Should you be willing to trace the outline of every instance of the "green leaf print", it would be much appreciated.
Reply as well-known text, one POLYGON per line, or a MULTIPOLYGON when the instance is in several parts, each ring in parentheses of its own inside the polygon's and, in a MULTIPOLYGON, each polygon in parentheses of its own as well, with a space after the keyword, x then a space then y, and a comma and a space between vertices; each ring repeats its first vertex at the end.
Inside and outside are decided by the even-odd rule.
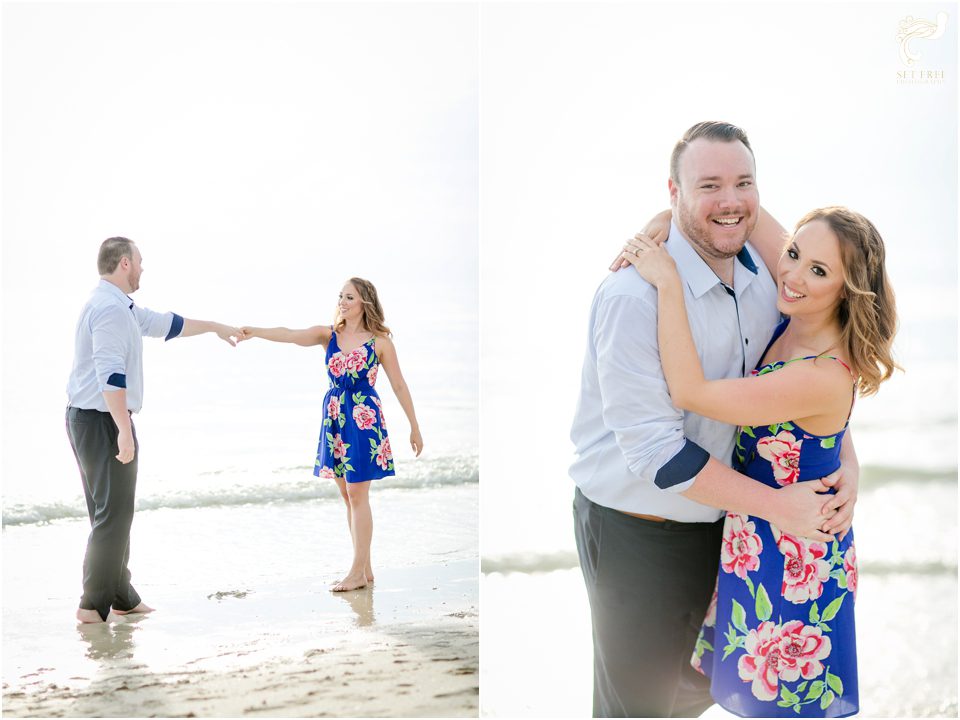
POLYGON ((820 708, 825 709, 833 703, 835 696, 833 692, 828 690, 820 697, 820 708))
POLYGON ((348 463, 344 463, 344 470, 355 471, 355 467, 354 469, 353 466, 348 463))
POLYGON ((724 649, 724 653, 721 660, 724 660, 737 649, 737 645, 733 643, 726 645, 724 649))
POLYGON ((821 620, 824 622, 832 620, 837 614, 847 593, 844 593, 834 600, 824 609, 821 620))
POLYGON ((761 582, 757 589, 756 602, 756 614, 760 622, 770 620, 772 613, 772 605, 766 590, 761 582))
POLYGON ((331 427, 332 425, 332 421, 329 417, 324 419, 323 424, 324 427, 331 427))
POLYGON ((369 438, 370 446, 375 452, 378 446, 377 442, 372 438, 369 438))
POLYGON ((820 440, 820 444, 821 448, 827 449, 831 449, 835 447, 836 443, 836 435, 828 438, 824 438, 820 440))
POLYGON ((333 435, 329 432, 328 432, 324 435, 326 435, 326 439, 331 443, 333 443, 334 439, 333 435))
POLYGON ((808 681, 804 681, 798 685, 796 691, 799 694, 803 692, 806 688, 808 684, 808 681))
MULTIPOLYGON (((839 573, 836 577, 837 583, 839 587, 846 590, 848 586, 847 585, 847 580, 846 573, 842 571, 835 571, 839 573)), ((833 576, 833 573, 830 574, 833 576)))
POLYGON ((755 439, 756 437, 755 433, 753 431, 752 427, 748 426, 743 426, 741 429, 743 433, 747 434, 750 437, 755 439))
POLYGON ((799 702, 800 699, 798 695, 797 695, 792 692, 785 686, 781 686, 781 696, 782 700, 788 702, 789 706, 799 702))
POLYGON ((737 600, 733 599, 732 602, 733 606, 732 611, 732 625, 745 634, 748 632, 746 625, 746 615, 745 610, 741 604, 737 600))
POLYGON ((792 432, 795 428, 795 427, 791 422, 786 422, 781 424, 781 428, 792 432))
POLYGON ((823 694, 825 687, 825 683, 822 681, 816 681, 811 684, 809 691, 804 699, 808 701, 814 700, 818 698, 823 694))
POLYGON ((841 679, 837 676, 829 672, 829 669, 826 674, 826 681, 830 688, 838 695, 843 695, 843 685, 841 679))
POLYGON ((353 401, 358 404, 362 403, 367 399, 362 393, 358 391, 352 397, 353 401))
POLYGON ((339 428, 343 428, 345 424, 345 415, 341 413, 338 417, 339 428))
POLYGON ((809 623, 812 625, 816 625, 820 620, 819 609, 816 601, 814 601, 810 609, 809 616, 809 623))
POLYGON ((756 597, 754 584, 750 578, 746 577, 744 580, 746 584, 751 597, 755 598, 756 597))

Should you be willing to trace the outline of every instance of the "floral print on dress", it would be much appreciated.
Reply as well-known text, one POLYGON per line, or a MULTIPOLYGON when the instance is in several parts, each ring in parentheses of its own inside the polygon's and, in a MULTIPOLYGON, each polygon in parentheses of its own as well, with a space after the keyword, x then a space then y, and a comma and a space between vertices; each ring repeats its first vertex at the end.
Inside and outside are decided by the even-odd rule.
MULTIPOLYGON (((725 517, 716 590, 696 641, 690 664, 710 679, 712 696, 722 707, 740 717, 847 717, 859 711, 854 608, 858 579, 853 529, 841 540, 822 542, 791 535, 757 516, 729 513, 725 517)), ((839 455, 845 430, 825 437, 809 433, 790 420, 763 426, 749 426, 738 429, 734 454, 734 469, 775 490, 828 475, 839 467, 839 455)), ((779 362, 759 367, 754 376, 776 371, 789 363, 779 362)))
POLYGON ((855 546, 852 543, 844 555, 843 565, 844 577, 847 589, 856 597, 858 580, 858 571, 857 567, 855 546))
POLYGON ((373 388, 379 365, 373 338, 347 353, 339 349, 335 331, 327 345, 326 364, 330 387, 324 399, 325 416, 314 468, 314 475, 324 478, 341 478, 349 482, 362 482, 394 475, 393 459, 382 415, 381 401, 373 388), (371 450, 369 456, 361 449, 369 446, 371 450))
POLYGON ((756 527, 754 522, 748 520, 747 515, 728 513, 724 528, 724 533, 721 548, 721 567, 724 572, 733 573, 742 579, 746 578, 748 572, 759 568, 759 557, 763 547, 762 541, 755 531, 756 527))
POLYGON ((774 437, 761 438, 757 443, 756 450, 761 457, 771 462, 775 478, 779 485, 783 486, 797 482, 799 475, 799 460, 803 440, 797 440, 791 432, 783 430, 774 437))
POLYGON ((802 603, 819 598, 823 590, 823 585, 829 577, 830 565, 823 559, 827 554, 827 545, 822 542, 801 538, 781 532, 777 527, 770 525, 778 548, 784 556, 783 565, 783 580, 781 588, 781 595, 792 603, 802 603))

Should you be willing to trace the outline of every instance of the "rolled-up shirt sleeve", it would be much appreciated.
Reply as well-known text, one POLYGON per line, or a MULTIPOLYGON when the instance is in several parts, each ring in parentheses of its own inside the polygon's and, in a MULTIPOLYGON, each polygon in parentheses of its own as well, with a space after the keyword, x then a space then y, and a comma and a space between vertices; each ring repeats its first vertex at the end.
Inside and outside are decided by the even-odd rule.
POLYGON ((97 382, 100 392, 108 392, 126 388, 127 361, 129 350, 129 340, 124 336, 123 329, 129 321, 124 315, 126 311, 121 307, 114 304, 96 309, 89 318, 92 344, 92 358, 97 382))
POLYGON ((163 337, 167 340, 173 339, 179 335, 183 327, 183 318, 178 314, 171 312, 159 313, 146 308, 134 306, 133 311, 143 336, 154 337, 163 337))
POLYGON ((606 298, 598 309, 593 330, 604 422, 613 432, 630 470, 635 476, 664 490, 677 493, 690 487, 694 477, 710 459, 707 451, 684 436, 682 412, 673 405, 663 373, 657 343, 656 293, 649 296, 616 295, 606 298))

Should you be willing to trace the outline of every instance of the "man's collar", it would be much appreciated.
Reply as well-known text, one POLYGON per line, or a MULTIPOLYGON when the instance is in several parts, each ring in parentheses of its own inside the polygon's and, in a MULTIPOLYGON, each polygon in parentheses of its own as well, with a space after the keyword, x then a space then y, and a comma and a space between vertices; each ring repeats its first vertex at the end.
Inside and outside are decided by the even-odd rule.
MULTIPOLYGON (((668 251, 674 259, 681 274, 696 299, 702 296, 721 281, 714 271, 708 266, 676 224, 672 220, 667 245, 668 251)), ((745 244, 736 257, 739 262, 750 274, 739 273, 735 264, 735 284, 739 287, 744 287, 749 284, 752 277, 758 275, 758 267, 745 244)))
POLYGON ((134 300, 127 295, 117 286, 111 282, 101 277, 99 285, 99 288, 104 289, 126 305, 128 308, 132 308, 134 304, 134 300))

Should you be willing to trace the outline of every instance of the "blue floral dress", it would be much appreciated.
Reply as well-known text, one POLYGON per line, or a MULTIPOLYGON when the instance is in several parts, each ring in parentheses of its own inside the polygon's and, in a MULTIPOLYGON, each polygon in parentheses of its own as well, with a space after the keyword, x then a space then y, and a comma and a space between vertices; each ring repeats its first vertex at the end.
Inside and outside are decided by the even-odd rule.
POLYGON ((374 388, 380 364, 375 351, 375 337, 346 354, 340 350, 334 331, 326 350, 326 366, 331 386, 324 398, 325 417, 318 445, 314 475, 325 478, 343 478, 350 483, 363 482, 395 475, 394 464, 380 399, 374 388))
MULTIPOLYGON (((854 612, 858 573, 852 529, 841 542, 825 543, 789 535, 760 517, 728 513, 725 520, 717 587, 700 632, 691 663, 711 679, 711 695, 723 708, 742 717, 846 717, 859 711, 854 612)), ((734 455, 734 469, 774 488, 822 477, 838 469, 841 443, 846 428, 831 436, 812 435, 790 421, 764 426, 739 428, 734 455)), ((758 366, 751 374, 757 376, 776 371, 789 363, 820 358, 843 362, 830 356, 812 356, 758 366)), ((768 347, 783 333, 788 320, 778 327, 768 347)))

